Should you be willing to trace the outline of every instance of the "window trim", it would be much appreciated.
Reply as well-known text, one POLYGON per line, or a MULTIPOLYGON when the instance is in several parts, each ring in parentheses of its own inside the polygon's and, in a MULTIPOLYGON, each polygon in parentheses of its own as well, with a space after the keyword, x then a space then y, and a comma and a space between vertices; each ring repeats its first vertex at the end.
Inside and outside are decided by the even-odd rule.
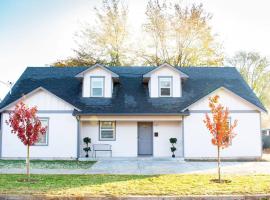
POLYGON ((32 146, 49 146, 49 121, 50 121, 49 117, 39 117, 40 122, 41 121, 43 120, 47 120, 47 122, 48 126, 47 124, 46 137, 46 143, 44 144, 40 143, 36 143, 32 146))
POLYGON ((158 76, 158 88, 159 92, 158 90, 159 97, 172 97, 173 95, 173 77, 171 76, 158 76), (171 82, 170 93, 170 95, 166 96, 161 95, 161 89, 160 80, 163 78, 170 78, 171 82))
POLYGON ((99 141, 116 141, 116 121, 99 121, 99 141), (114 124, 114 130, 113 128, 114 133, 114 137, 115 138, 111 139, 106 138, 106 139, 101 138, 101 123, 104 122, 113 122, 114 124))
POLYGON ((100 97, 104 97, 105 93, 105 76, 90 76, 90 97, 95 97, 96 98, 100 97), (102 96, 93 96, 93 95, 92 88, 93 90, 92 83, 92 79, 94 78, 102 78, 103 80, 103 81, 102 96))

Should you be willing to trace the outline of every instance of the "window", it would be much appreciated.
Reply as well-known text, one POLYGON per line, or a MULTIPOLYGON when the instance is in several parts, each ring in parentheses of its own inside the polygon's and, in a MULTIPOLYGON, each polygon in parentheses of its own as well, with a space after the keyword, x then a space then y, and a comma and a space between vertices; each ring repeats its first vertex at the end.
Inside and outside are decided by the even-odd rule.
POLYGON ((43 127, 47 127, 46 129, 46 133, 42 135, 43 134, 40 134, 38 140, 35 144, 35 145, 39 146, 40 144, 40 146, 44 145, 48 145, 48 139, 49 123, 49 119, 47 118, 40 118, 40 119, 42 126, 43 127))
POLYGON ((102 121, 104 122, 100 122, 100 140, 106 141, 107 140, 115 140, 115 122, 107 121, 102 121))
POLYGON ((159 96, 162 97, 168 97, 172 96, 172 77, 159 77, 159 96))
POLYGON ((91 77, 91 97, 103 97, 104 89, 104 77, 91 77))

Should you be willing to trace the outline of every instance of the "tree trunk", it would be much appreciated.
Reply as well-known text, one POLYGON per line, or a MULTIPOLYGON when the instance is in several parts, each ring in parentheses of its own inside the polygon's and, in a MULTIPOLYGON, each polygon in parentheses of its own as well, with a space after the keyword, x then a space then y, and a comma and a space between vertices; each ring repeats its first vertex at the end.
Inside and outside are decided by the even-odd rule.
POLYGON ((30 152, 30 147, 31 146, 27 145, 27 158, 26 163, 27 167, 26 165, 27 169, 27 177, 29 181, 30 178, 30 154, 29 156, 30 152))
POLYGON ((218 180, 220 184, 221 181, 221 177, 220 164, 220 148, 218 145, 217 149, 218 147, 218 180))

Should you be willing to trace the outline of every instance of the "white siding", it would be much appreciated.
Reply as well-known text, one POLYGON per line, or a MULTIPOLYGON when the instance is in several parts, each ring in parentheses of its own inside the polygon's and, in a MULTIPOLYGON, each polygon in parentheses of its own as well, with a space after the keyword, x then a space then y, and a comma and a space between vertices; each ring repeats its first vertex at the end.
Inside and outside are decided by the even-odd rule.
MULTIPOLYGON (((45 113, 39 113, 38 116, 43 117, 49 118, 49 125, 48 146, 32 146, 30 149, 32 158, 48 158, 52 159, 54 158, 58 159, 65 158, 77 158, 77 120, 72 114, 73 107, 66 103, 62 100, 55 96, 43 90, 39 90, 23 99, 23 102, 30 106, 37 106, 39 111, 45 111, 45 113)), ((2 116, 3 117, 2 124, 2 156, 7 158, 12 157, 17 158, 26 157, 26 148, 17 137, 17 136, 11 133, 10 128, 5 122, 8 118, 8 113, 3 113, 2 116)), ((11 106, 8 110, 13 110, 15 106, 11 106)))
MULTIPOLYGON (((82 157, 86 156, 83 150, 84 145, 82 143, 84 137, 90 137, 92 141, 92 144, 108 144, 112 145, 112 153, 113 157, 136 157, 138 152, 138 137, 137 139, 138 130, 137 126, 138 122, 134 121, 116 121, 116 141, 99 141, 99 125, 97 121, 87 122, 86 121, 81 123, 82 126, 81 131, 81 145, 80 152, 82 157)), ((172 155, 170 149, 171 145, 168 138, 175 137, 179 140, 176 146, 177 150, 176 152, 176 156, 182 156, 182 131, 180 121, 176 122, 160 122, 158 121, 153 123, 153 132, 158 132, 159 136, 153 138, 153 156, 158 157, 169 157, 172 155)), ((109 154, 99 152, 97 155, 100 156, 108 156, 109 154)))
MULTIPOLYGON (((184 123, 181 123, 181 116, 87 116, 80 118, 85 121, 81 121, 80 156, 84 156, 82 139, 87 136, 92 139, 92 144, 111 144, 113 157, 136 157, 138 152, 137 125, 138 121, 153 121, 153 133, 158 131, 158 137, 153 137, 153 156, 158 157, 166 157, 171 156, 169 138, 174 137, 178 138, 176 156, 180 157, 184 154, 185 158, 212 158, 216 157, 216 147, 211 144, 211 137, 203 122, 206 110, 209 110, 208 105, 208 96, 189 107, 191 115, 184 117, 184 123), (98 120, 109 120, 116 121, 116 141, 99 141, 99 127, 98 120), (181 144, 184 140, 184 152, 182 152, 183 145, 181 144), (184 133, 182 133, 182 128, 184 129, 184 133)), ((75 158, 77 155, 77 119, 71 114, 73 107, 57 97, 43 90, 41 90, 25 98, 24 102, 30 106, 38 106, 38 110, 47 111, 47 113, 39 113, 40 117, 49 117, 49 139, 48 146, 35 146, 31 147, 31 158, 75 158), (58 113, 52 113, 52 111, 57 109, 58 113), (70 113, 64 113, 69 110, 70 113)), ((221 89, 212 94, 219 94, 223 104, 233 111, 230 116, 232 120, 237 119, 238 125, 235 131, 237 135, 234 139, 232 144, 229 148, 222 150, 221 157, 238 158, 253 158, 261 156, 260 117, 260 113, 256 111, 254 106, 229 91, 221 89)), ((10 128, 4 123, 8 118, 8 114, 3 112, 2 129, 2 156, 7 158, 11 157, 18 158, 26 156, 26 148, 19 140, 16 135, 10 134, 10 128)), ((15 108, 10 106, 9 110, 15 108)))
MULTIPOLYGON (((38 110, 73 110, 74 108, 63 100, 48 92, 44 90, 40 89, 35 92, 22 98, 22 100, 25 104, 29 106, 29 107, 38 106, 38 110)), ((5 109, 7 110, 13 110, 15 107, 15 105, 13 105, 9 107, 5 109)))
POLYGON ((182 142, 182 131, 181 122, 154 122, 153 127, 153 133, 158 132, 158 137, 154 137, 154 156, 159 157, 170 157, 172 154, 170 149, 172 145, 169 141, 170 138, 177 138, 177 143, 175 146, 177 149, 175 153, 176 157, 182 157, 182 149, 183 151, 182 142))
MULTIPOLYGON (((116 140, 114 141, 99 141, 99 122, 82 122, 81 135, 81 141, 82 141, 84 137, 90 137, 92 141, 92 144, 110 144, 112 147, 112 156, 117 157, 136 157, 137 155, 137 122, 116 122, 116 140)), ((97 152, 97 156, 107 156, 105 155, 100 155, 106 153, 97 152)), ((83 158, 85 154, 83 151, 81 147, 81 155, 83 158)))
MULTIPOLYGON (((37 116, 49 118, 48 146, 30 146, 30 154, 31 158, 40 158, 61 159, 76 158, 77 154, 77 123, 75 117, 70 114, 58 114, 60 113, 55 114, 49 113, 51 114, 40 114, 37 116)), ((17 136, 11 133, 10 129, 11 128, 4 123, 2 126, 3 127, 2 134, 2 157, 11 158, 9 157, 19 158, 26 157, 26 147, 22 143, 17 137, 17 136)), ((3 121, 8 120, 8 114, 4 112, 3 117, 3 121)))
POLYGON ((159 76, 171 76, 173 80, 172 89, 172 97, 181 97, 182 94, 181 89, 181 79, 180 74, 169 68, 164 67, 152 73, 150 79, 151 80, 150 84, 148 84, 150 95, 150 97, 159 97, 159 76))
POLYGON ((215 91, 211 94, 203 98, 197 102, 193 104, 189 107, 189 110, 209 110, 209 105, 208 107, 209 101, 209 99, 208 99, 210 96, 219 95, 220 99, 220 103, 231 110, 256 110, 257 108, 252 104, 243 99, 232 92, 224 88, 221 88, 215 91))
POLYGON ((105 80, 104 87, 104 97, 110 98, 111 96, 112 98, 113 84, 112 79, 112 75, 108 72, 104 70, 101 68, 95 68, 92 70, 88 71, 84 74, 83 81, 83 88, 82 86, 83 93, 83 97, 90 97, 90 87, 91 89, 90 81, 90 77, 100 77, 100 76, 104 77, 104 82, 105 80))
MULTIPOLYGON (((233 140, 231 146, 223 150, 222 151, 221 156, 225 158, 253 158, 261 156, 261 146, 260 123, 260 113, 254 109, 254 106, 248 103, 239 97, 226 90, 221 89, 212 94, 212 96, 216 94, 220 95, 220 101, 223 105, 228 107, 232 111, 230 115, 232 122, 235 120, 238 120, 238 125, 235 130, 237 134, 233 140)), ((190 107, 191 115, 184 118, 184 154, 185 158, 215 158, 217 154, 217 150, 215 146, 211 144, 211 136, 204 123, 202 122, 205 117, 205 111, 209 110, 208 105, 208 96, 202 100, 196 103, 190 107)))

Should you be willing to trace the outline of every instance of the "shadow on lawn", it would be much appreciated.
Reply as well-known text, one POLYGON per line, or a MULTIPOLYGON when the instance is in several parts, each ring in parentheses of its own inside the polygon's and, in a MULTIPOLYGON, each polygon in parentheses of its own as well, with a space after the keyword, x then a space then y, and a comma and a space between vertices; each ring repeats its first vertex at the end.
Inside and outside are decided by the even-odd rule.
MULTIPOLYGON (((104 174, 92 175, 47 175, 43 174, 45 175, 31 175, 31 178, 34 178, 38 180, 40 180, 33 184, 33 188, 44 188, 47 186, 53 186, 53 189, 63 188, 75 186, 84 186, 99 185, 109 183, 125 181, 142 179, 149 178, 159 177, 161 175, 108 175, 104 174)), ((20 183, 17 181, 21 178, 26 178, 26 175, 6 175, 9 176, 11 180, 12 179, 18 183, 20 183)))
MULTIPOLYGON (((33 195, 34 194, 47 196, 48 195, 59 195, 66 194, 71 195, 75 193, 79 194, 84 193, 90 188, 94 186, 98 187, 104 184, 114 183, 119 184, 119 182, 132 181, 143 179, 158 177, 159 176, 141 175, 100 175, 102 174, 96 175, 31 175, 31 178, 38 180, 38 181, 34 183, 30 182, 20 182, 19 180, 26 177, 26 175, 17 175, 14 174, 10 175, 1 175, 6 176, 7 180, 4 184, 8 184, 12 187, 6 187, 9 188, 17 188, 17 190, 11 190, 11 194, 33 195)), ((3 193, 0 189, 0 194, 3 193)), ((1 188, 1 180, 0 182, 0 186, 1 188)))

